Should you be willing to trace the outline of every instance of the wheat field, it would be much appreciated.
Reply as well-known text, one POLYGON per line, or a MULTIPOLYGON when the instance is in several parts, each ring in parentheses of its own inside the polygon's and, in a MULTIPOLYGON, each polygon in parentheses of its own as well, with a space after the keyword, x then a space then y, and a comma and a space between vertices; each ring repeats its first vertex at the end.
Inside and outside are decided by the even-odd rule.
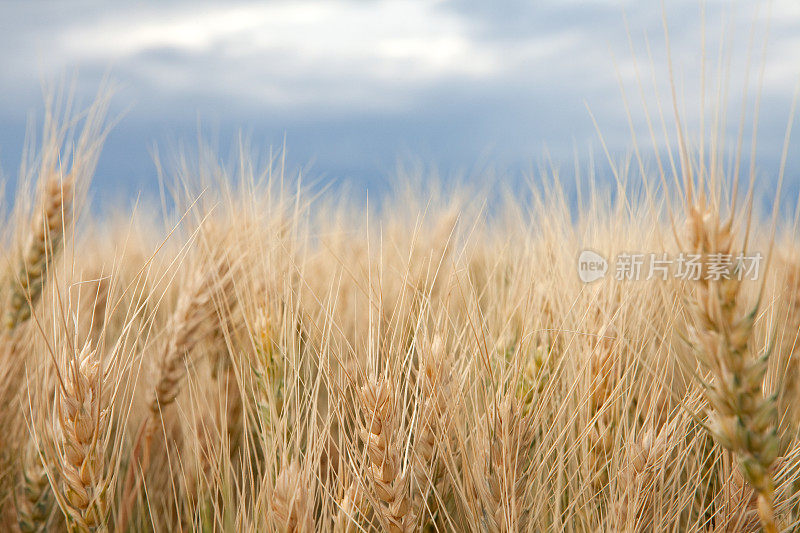
POLYGON ((377 210, 317 189, 286 173, 280 153, 260 166, 247 150, 224 165, 212 150, 179 158, 163 179, 170 201, 120 211, 89 209, 90 184, 108 129, 109 94, 104 91, 88 109, 75 111, 66 100, 49 99, 42 133, 22 168, 16 195, 3 213, 0 356, 0 494, 3 531, 717 531, 793 531, 800 527, 800 343, 800 248, 795 211, 760 212, 755 175, 728 154, 714 135, 687 131, 675 105, 672 152, 638 165, 635 157, 615 167, 613 187, 584 176, 590 192, 574 200, 553 171, 528 187, 488 202, 481 186, 442 184, 403 175, 377 210), (694 276, 648 275, 651 255, 701 259, 694 276), (585 249, 616 264, 594 281, 581 281, 579 258, 585 249), (636 251, 648 257, 639 280, 623 267, 636 251), (744 256, 759 258, 759 272, 745 271, 744 256))

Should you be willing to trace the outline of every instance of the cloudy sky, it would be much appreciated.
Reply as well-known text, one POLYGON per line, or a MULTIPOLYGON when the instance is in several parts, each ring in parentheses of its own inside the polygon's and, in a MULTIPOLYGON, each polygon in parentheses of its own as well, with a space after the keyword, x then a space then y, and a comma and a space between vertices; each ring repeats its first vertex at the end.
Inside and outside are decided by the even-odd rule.
MULTIPOLYGON (((154 191, 157 176, 150 153, 155 145, 163 156, 183 144, 193 147, 199 130, 225 155, 241 130, 261 153, 286 142, 290 167, 306 169, 310 177, 324 183, 349 183, 355 193, 384 190, 399 161, 419 163, 444 175, 526 174, 549 160, 569 170, 575 157, 602 156, 601 143, 592 116, 615 158, 633 147, 623 95, 627 97, 637 139, 649 139, 644 109, 657 114, 659 101, 669 108, 667 55, 660 2, 635 0, 447 0, 151 1, 129 2, 4 0, 0 5, 0 159, 5 176, 15 175, 27 120, 42 116, 42 85, 66 78, 76 80, 79 99, 88 101, 106 74, 119 84, 113 111, 126 113, 109 138, 96 177, 99 195, 129 197, 139 190, 154 191)), ((703 20, 699 0, 664 0, 677 88, 689 124, 699 128, 703 39, 706 45, 706 106, 709 116, 720 101, 731 117, 727 133, 734 137, 744 88, 755 101, 766 35, 758 154, 765 181, 774 174, 800 68, 800 4, 793 0, 774 0, 757 8, 751 2, 707 1, 703 20), (727 99, 718 97, 719 36, 726 42, 727 99)), ((800 175, 800 158, 789 165, 789 179, 800 175)))

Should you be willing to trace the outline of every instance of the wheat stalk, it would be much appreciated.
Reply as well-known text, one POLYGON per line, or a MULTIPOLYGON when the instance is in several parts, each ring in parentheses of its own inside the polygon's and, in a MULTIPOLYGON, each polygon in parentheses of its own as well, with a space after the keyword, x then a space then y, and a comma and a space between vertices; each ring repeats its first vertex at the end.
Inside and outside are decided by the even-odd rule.
POLYGON ((150 400, 148 412, 139 427, 131 453, 131 458, 124 485, 121 508, 117 521, 117 528, 124 531, 140 491, 141 485, 150 467, 150 458, 153 438, 160 425, 160 421, 167 416, 180 391, 180 385, 186 374, 185 357, 191 354, 195 347, 219 330, 219 322, 216 317, 218 303, 224 312, 232 303, 233 280, 230 266, 224 253, 215 257, 211 265, 196 275, 189 289, 180 293, 176 307, 169 320, 164 344, 160 356, 159 375, 150 400))
POLYGON ((389 532, 407 532, 412 530, 415 522, 409 495, 409 485, 406 473, 402 471, 400 451, 394 437, 395 426, 394 399, 392 393, 392 386, 388 379, 372 377, 361 389, 363 424, 360 434, 365 446, 365 452, 370 462, 367 472, 371 487, 378 500, 377 510, 389 532))
POLYGON ((271 506, 279 531, 286 533, 314 532, 313 501, 308 484, 309 480, 302 474, 299 462, 295 459, 278 475, 272 497, 271 506))
POLYGON ((618 531, 649 531, 653 526, 655 513, 654 506, 660 487, 658 478, 665 476, 670 458, 674 452, 676 442, 675 437, 678 419, 673 419, 658 430, 651 428, 644 431, 640 439, 628 443, 626 447, 625 462, 619 479, 620 487, 619 493, 614 505, 618 531))
POLYGON ((45 531, 52 513, 54 501, 47 470, 42 463, 39 450, 30 443, 25 450, 24 459, 24 465, 22 469, 22 482, 16 500, 16 508, 18 525, 22 533, 35 533, 45 531))
MULTIPOLYGON (((738 314, 741 283, 735 269, 729 276, 710 280, 704 268, 695 284, 695 293, 688 303, 689 314, 692 319, 689 329, 689 340, 699 359, 709 371, 709 379, 705 381, 706 393, 710 408, 709 419, 711 432, 718 443, 736 455, 744 477, 758 494, 758 510, 764 530, 768 533, 777 531, 774 514, 774 483, 771 467, 779 452, 779 440, 774 425, 776 410, 774 398, 763 396, 762 382, 767 370, 767 357, 752 358, 749 354, 749 344, 752 337, 758 304, 741 318, 738 314)), ((731 220, 722 222, 716 209, 707 204, 702 196, 697 203, 689 207, 688 222, 691 249, 703 256, 705 262, 711 253, 731 255, 734 237, 731 220)))
POLYGON ((348 486, 338 504, 338 509, 334 519, 334 525, 333 530, 337 533, 354 533, 360 529, 356 521, 357 516, 365 513, 366 502, 363 492, 355 481, 348 486))
POLYGON ((756 533, 761 530, 761 523, 758 506, 758 495, 746 481, 739 470, 734 470, 725 482, 724 490, 722 495, 724 499, 721 505, 723 512, 717 513, 715 518, 714 533, 756 533))
POLYGON ((609 482, 608 464, 613 451, 615 426, 617 422, 613 410, 612 393, 616 385, 617 378, 616 373, 615 344, 616 332, 612 325, 604 324, 594 338, 589 364, 590 381, 589 402, 590 416, 593 421, 588 434, 590 459, 593 483, 597 489, 605 487, 609 482))
POLYGON ((419 410, 415 432, 415 451, 413 459, 413 471, 416 488, 414 495, 414 506, 417 514, 423 514, 427 509, 436 506, 435 500, 430 506, 425 501, 429 492, 441 501, 448 490, 443 478, 446 471, 446 465, 442 453, 454 453, 455 446, 443 446, 443 440, 448 438, 447 416, 451 413, 452 392, 450 375, 452 371, 442 336, 437 334, 430 343, 424 343, 419 353, 419 380, 421 384, 419 410))
POLYGON ((7 331, 11 331, 30 318, 32 308, 41 294, 45 274, 61 244, 65 227, 69 224, 71 196, 74 184, 71 173, 64 179, 54 173, 45 184, 41 201, 41 210, 37 212, 26 244, 23 251, 17 274, 17 278, 11 289, 4 320, 4 326, 7 331))
POLYGON ((57 414, 57 430, 60 437, 55 449, 59 480, 57 501, 73 526, 82 531, 92 531, 104 525, 107 517, 109 498, 112 492, 113 472, 107 471, 105 451, 111 414, 110 387, 99 356, 87 343, 78 355, 68 362, 62 373, 63 385, 56 389, 54 410, 57 414))

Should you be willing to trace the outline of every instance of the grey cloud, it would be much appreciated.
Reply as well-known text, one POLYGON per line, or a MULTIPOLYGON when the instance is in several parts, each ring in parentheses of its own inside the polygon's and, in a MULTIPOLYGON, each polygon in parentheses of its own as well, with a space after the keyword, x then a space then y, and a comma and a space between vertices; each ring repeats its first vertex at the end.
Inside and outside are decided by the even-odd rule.
MULTIPOLYGON (((77 73, 80 96, 86 100, 107 72, 123 86, 115 101, 116 111, 134 105, 110 138, 98 172, 101 195, 130 194, 140 188, 152 188, 155 174, 148 151, 154 142, 169 148, 177 139, 194 140, 198 122, 221 138, 234 138, 239 127, 250 133, 256 146, 280 145, 286 134, 292 164, 298 169, 313 159, 313 172, 330 180, 348 179, 362 187, 383 188, 398 156, 412 154, 440 167, 444 173, 477 164, 485 155, 500 167, 521 171, 540 161, 545 145, 556 159, 570 165, 574 145, 583 154, 599 140, 583 101, 589 104, 611 149, 620 155, 630 148, 631 140, 612 59, 616 56, 633 110, 636 134, 647 135, 632 72, 621 10, 618 2, 484 2, 477 0, 453 0, 439 4, 437 10, 464 23, 470 43, 478 50, 495 50, 510 66, 480 75, 449 74, 418 81, 377 77, 368 71, 381 65, 339 62, 296 68, 305 59, 290 47, 271 46, 248 54, 245 36, 234 36, 212 47, 191 48, 157 44, 111 60, 101 54, 77 58, 62 66, 56 60, 64 50, 53 50, 52 62, 41 52, 60 44, 64 34, 77 34, 102 24, 166 18, 219 7, 221 2, 122 2, 26 2, 13 0, 0 6, 0 68, 5 74, 0 80, 0 158, 7 173, 14 172, 27 110, 41 108, 40 77, 77 73), (556 43, 553 49, 538 53, 535 43, 556 43), (59 64, 63 72, 38 71, 59 64), (280 99, 286 95, 293 97, 291 105, 280 99)), ((695 0, 684 0, 668 5, 668 20, 677 70, 689 89, 700 86, 690 67, 698 52, 700 22, 695 0)), ((624 4, 647 84, 650 69, 641 48, 643 30, 650 36, 660 83, 666 75, 660 10, 645 2, 624 4)), ((784 83, 766 87, 762 124, 764 168, 774 168, 791 96, 784 83)), ((792 39, 792 21, 788 18, 774 23, 773 45, 792 39)), ((717 35, 721 5, 710 1, 707 16, 708 35, 717 35)), ((740 34, 749 28, 749 8, 736 19, 740 34)), ((734 70, 742 72, 742 54, 737 54, 734 70)), ((797 59, 782 59, 790 67, 797 59)), ((787 53, 779 48, 774 57, 787 53)))

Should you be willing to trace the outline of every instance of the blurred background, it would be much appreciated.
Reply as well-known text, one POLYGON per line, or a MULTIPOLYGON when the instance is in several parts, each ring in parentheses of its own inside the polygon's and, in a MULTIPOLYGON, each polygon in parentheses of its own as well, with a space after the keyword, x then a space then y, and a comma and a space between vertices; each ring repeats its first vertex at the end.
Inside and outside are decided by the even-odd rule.
MULTIPOLYGON (((536 176, 542 168, 555 168, 571 182, 576 160, 585 169, 593 157, 598 175, 608 174, 604 145, 616 161, 632 153, 635 138, 642 149, 663 151, 666 147, 658 116, 660 102, 670 128, 672 113, 664 20, 668 28, 677 94, 688 126, 709 131, 716 106, 728 117, 725 143, 734 147, 744 99, 746 131, 751 131, 755 101, 760 101, 757 155, 760 181, 768 187, 775 179, 800 67, 800 4, 794 0, 747 2, 680 0, 661 1, 591 0, 487 1, 459 0, 139 1, 133 2, 4 0, 0 5, 0 158, 5 179, 13 182, 19 164, 27 122, 42 120, 42 87, 74 80, 79 102, 88 103, 105 76, 118 83, 112 115, 123 115, 108 139, 96 176, 94 197, 128 200, 157 191, 154 146, 165 161, 182 146, 196 153, 199 134, 226 158, 241 133, 261 155, 287 145, 287 166, 318 186, 345 187, 357 198, 381 196, 396 177, 398 165, 445 179, 495 180, 510 183, 536 176), (644 111, 651 113, 657 139, 652 143, 644 111)), ((790 194, 796 195, 800 162, 796 132, 787 169, 790 194)))

